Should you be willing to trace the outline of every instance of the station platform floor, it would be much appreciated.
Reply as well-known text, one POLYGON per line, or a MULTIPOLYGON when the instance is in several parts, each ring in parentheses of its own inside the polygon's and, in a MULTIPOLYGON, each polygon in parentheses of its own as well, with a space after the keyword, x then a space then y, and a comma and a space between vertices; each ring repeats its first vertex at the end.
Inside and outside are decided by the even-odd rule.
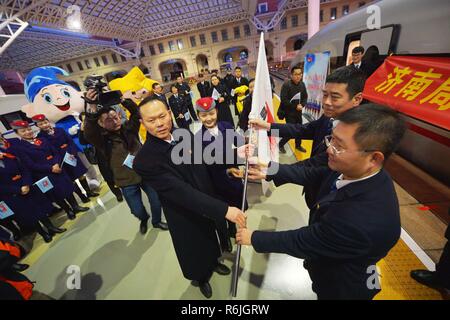
MULTIPOLYGON (((150 228, 145 237, 139 233, 139 222, 131 215, 125 202, 118 203, 106 185, 102 184, 99 197, 89 205, 91 209, 72 222, 61 214, 52 218, 57 225, 62 225, 69 230, 47 245, 40 237, 26 239, 25 244, 33 248, 23 262, 32 265, 25 273, 35 283, 36 299, 68 299, 109 300, 113 299, 160 300, 166 299, 181 300, 201 300, 206 298, 182 276, 168 232, 150 228), (81 271, 81 289, 67 289, 73 265, 81 271)), ((401 207, 402 235, 398 243, 378 265, 382 290, 374 299, 379 300, 438 300, 443 298, 440 293, 417 283, 408 276, 411 269, 433 269, 445 243, 444 234, 446 224, 432 213, 422 204, 396 183, 395 185, 401 207)), ((312 300, 316 300, 308 274, 301 264, 303 260, 280 254, 258 254, 250 247, 243 247, 241 254, 241 267, 237 299, 312 300)), ((272 189, 272 194, 266 198, 261 191, 261 185, 250 183, 248 194, 248 227, 254 230, 284 230, 295 229, 306 225, 308 220, 308 210, 301 195, 302 187, 291 184, 272 189)), ((214 274, 210 281, 213 292, 212 300, 232 300, 230 295, 231 277, 214 274)), ((309 157, 308 153, 292 152, 295 144, 291 140, 287 155, 280 155, 280 163, 291 163, 309 157)), ((224 264, 232 267, 234 254, 224 255, 224 264)), ((303 145, 310 153, 312 141, 303 141, 303 145)), ((144 202, 150 213, 148 201, 144 202)))

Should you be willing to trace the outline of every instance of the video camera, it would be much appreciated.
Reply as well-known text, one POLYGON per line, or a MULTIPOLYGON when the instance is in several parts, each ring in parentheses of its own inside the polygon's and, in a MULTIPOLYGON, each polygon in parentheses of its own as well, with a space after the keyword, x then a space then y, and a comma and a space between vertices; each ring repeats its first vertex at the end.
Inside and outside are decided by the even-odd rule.
MULTIPOLYGON (((104 90, 107 86, 107 84, 101 80, 103 80, 103 76, 99 75, 90 75, 84 80, 83 84, 87 90, 94 89, 97 93, 97 100, 92 102, 95 103, 100 107, 109 107, 120 104, 121 102, 122 93, 119 91, 110 91, 104 92, 104 90)), ((87 101, 90 102, 92 101, 87 101)))

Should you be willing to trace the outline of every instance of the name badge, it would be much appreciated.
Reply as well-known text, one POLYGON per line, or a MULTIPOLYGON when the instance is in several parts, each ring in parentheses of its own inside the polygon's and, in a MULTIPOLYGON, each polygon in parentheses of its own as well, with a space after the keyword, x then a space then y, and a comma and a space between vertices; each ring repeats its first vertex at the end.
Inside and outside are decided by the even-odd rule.
POLYGON ((190 119, 190 113, 188 112, 187 111, 184 115, 184 119, 187 121, 191 120, 190 119))
POLYGON ((135 157, 134 155, 128 154, 128 155, 125 160, 124 159, 123 165, 131 169, 133 169, 133 164, 135 157))
POLYGON ((14 215, 14 213, 8 206, 4 201, 0 201, 0 219, 2 219, 2 220, 10 216, 14 215))

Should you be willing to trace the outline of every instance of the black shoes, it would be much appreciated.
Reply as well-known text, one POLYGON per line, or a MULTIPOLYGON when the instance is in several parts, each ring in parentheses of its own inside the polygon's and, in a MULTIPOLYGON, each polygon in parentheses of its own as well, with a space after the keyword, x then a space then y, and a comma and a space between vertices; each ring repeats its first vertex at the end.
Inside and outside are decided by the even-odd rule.
POLYGON ((40 233, 40 234, 46 243, 50 243, 53 239, 51 235, 45 232, 44 232, 40 233))
POLYGON ((85 212, 89 210, 91 208, 86 207, 82 207, 78 205, 77 206, 73 206, 73 208, 72 208, 74 213, 85 212))
POLYGON ((148 228, 147 223, 148 225, 148 220, 141 220, 140 227, 140 233, 144 235, 147 233, 148 228))
POLYGON ((232 272, 231 271, 226 265, 219 263, 218 264, 214 270, 214 272, 218 273, 220 275, 228 275, 232 272))
POLYGON ((280 146, 279 149, 279 153, 284 154, 286 154, 286 151, 284 146, 280 146))
POLYGON ((158 222, 160 223, 154 224, 153 225, 154 228, 158 228, 165 231, 169 229, 167 223, 162 222, 158 222))
POLYGON ((296 149, 303 153, 306 153, 308 151, 306 149, 301 146, 296 146, 296 149))
POLYGON ((430 271, 426 270, 412 270, 410 273, 411 278, 412 278, 418 282, 426 286, 437 289, 444 289, 443 285, 439 282, 435 275, 435 272, 430 271))
POLYGON ((87 197, 91 198, 94 197, 98 197, 99 195, 100 194, 92 191, 88 191, 90 192, 87 192, 87 197))
POLYGON ((82 194, 78 196, 80 197, 80 198, 83 203, 87 203, 91 201, 90 200, 86 195, 82 194))
POLYGON ((22 272, 28 269, 29 267, 29 265, 27 264, 22 264, 16 263, 11 266, 11 269, 18 272, 22 272))
POLYGON ((54 226, 49 226, 48 228, 47 226, 48 233, 52 236, 56 235, 54 234, 59 234, 63 233, 68 230, 64 228, 58 228, 54 226))
POLYGON ((67 215, 68 219, 72 220, 76 219, 76 215, 75 215, 74 211, 71 210, 67 212, 67 215))
POLYGON ((117 195, 116 198, 118 202, 123 202, 123 200, 124 200, 122 195, 117 195))
POLYGON ((191 284, 196 287, 199 287, 201 292, 207 299, 211 298, 212 294, 212 289, 209 283, 210 282, 200 282, 193 280, 195 281, 191 281, 191 284))

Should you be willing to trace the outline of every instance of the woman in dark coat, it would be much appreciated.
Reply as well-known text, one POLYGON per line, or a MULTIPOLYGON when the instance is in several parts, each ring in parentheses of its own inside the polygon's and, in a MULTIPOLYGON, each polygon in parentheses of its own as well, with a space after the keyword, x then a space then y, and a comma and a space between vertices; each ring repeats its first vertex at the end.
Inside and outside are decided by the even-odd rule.
POLYGON ((0 220, 4 226, 8 228, 14 235, 16 239, 20 236, 19 230, 10 222, 13 220, 18 224, 22 232, 32 231, 36 231, 43 237, 46 242, 50 242, 54 233, 62 233, 66 229, 60 229, 55 227, 47 216, 54 209, 51 203, 33 184, 31 173, 29 170, 14 154, 10 153, 10 144, 0 136, 0 199, 14 214, 4 219, 0 220), (39 222, 43 224, 47 230, 43 229, 39 222))
POLYGON ((234 128, 234 122, 230 108, 229 103, 230 103, 229 96, 226 86, 222 84, 217 76, 211 76, 211 85, 210 92, 209 96, 215 100, 216 106, 218 110, 218 121, 222 121, 229 122, 234 128))
POLYGON ((90 210, 86 207, 80 207, 76 201, 73 195, 74 190, 73 183, 64 171, 61 170, 62 159, 57 151, 53 147, 49 141, 44 138, 35 138, 32 130, 25 121, 14 121, 12 126, 20 139, 11 139, 11 149, 31 171, 32 179, 35 183, 47 176, 53 186, 53 188, 44 193, 51 201, 57 203, 67 214, 69 219, 75 219, 75 213, 90 210), (66 201, 71 205, 69 206, 66 201))
POLYGON ((62 160, 66 153, 71 154, 76 160, 76 164, 75 166, 65 163, 63 165, 63 169, 64 171, 74 183, 74 188, 76 193, 84 203, 90 202, 89 197, 95 197, 99 194, 91 191, 85 176, 87 169, 77 154, 78 150, 73 140, 66 131, 60 128, 54 128, 43 114, 40 114, 33 117, 32 119, 40 129, 40 131, 37 136, 39 138, 46 138, 59 153, 62 160), (75 182, 77 178, 84 189, 85 189, 87 196, 83 194, 81 190, 75 182))

